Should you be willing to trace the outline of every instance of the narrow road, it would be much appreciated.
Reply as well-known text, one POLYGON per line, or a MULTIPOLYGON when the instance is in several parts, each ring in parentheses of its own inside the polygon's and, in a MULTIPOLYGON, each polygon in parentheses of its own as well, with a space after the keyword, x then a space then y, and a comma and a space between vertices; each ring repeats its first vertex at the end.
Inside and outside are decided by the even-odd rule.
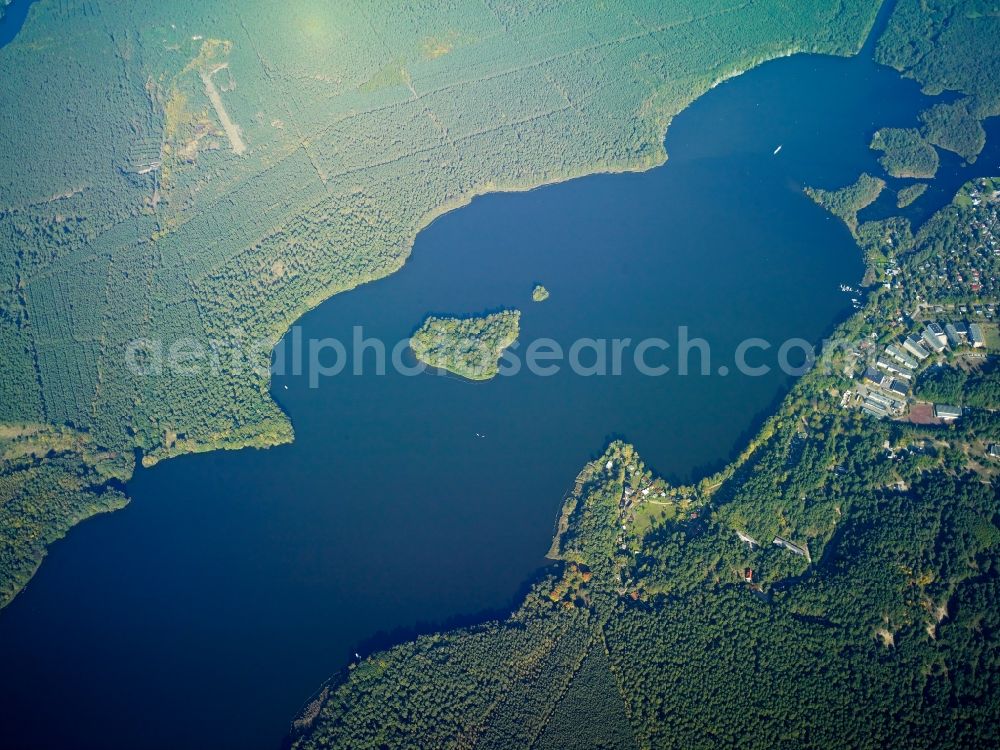
POLYGON ((214 69, 210 73, 201 72, 200 76, 204 84, 206 93, 213 105, 229 140, 234 153, 241 156, 246 150, 246 146, 242 139, 239 127, 231 120, 223 103, 219 92, 212 80, 212 76, 219 70, 228 66, 224 64, 214 69))

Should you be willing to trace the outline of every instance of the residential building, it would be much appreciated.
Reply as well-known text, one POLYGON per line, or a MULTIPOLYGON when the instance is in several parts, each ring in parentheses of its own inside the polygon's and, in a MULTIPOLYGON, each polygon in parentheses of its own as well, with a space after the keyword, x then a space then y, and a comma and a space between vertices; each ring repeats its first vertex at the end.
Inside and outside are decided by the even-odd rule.
POLYGON ((906 338, 903 343, 903 347, 915 357, 919 360, 925 360, 929 355, 929 353, 920 342, 920 341, 911 335, 906 338))
POLYGON ((939 352, 944 350, 948 342, 947 337, 945 332, 939 324, 935 322, 931 322, 926 327, 923 333, 923 338, 929 343, 934 350, 939 352))
POLYGON ((886 409, 890 406, 890 399, 883 395, 875 392, 869 392, 866 399, 866 402, 874 403, 886 409))
POLYGON ((985 346, 985 338, 981 324, 975 323, 969 324, 969 336, 972 346, 976 348, 981 348, 985 346))
POLYGON ((945 345, 938 341, 934 335, 924 330, 920 340, 922 345, 935 353, 941 353, 946 348, 945 345))
POLYGON ((906 367, 884 357, 880 357, 877 361, 877 367, 883 369, 897 377, 901 378, 908 381, 913 379, 913 371, 906 367))
POLYGON ((962 416, 962 411, 961 407, 951 405, 939 404, 935 404, 934 409, 934 416, 947 422, 951 422, 956 420, 962 416))
POLYGON ((886 347, 886 353, 911 369, 915 369, 918 365, 916 360, 897 345, 891 344, 886 347))
POLYGON ((864 379, 876 385, 882 385, 883 379, 888 376, 871 367, 865 369, 864 379))
POLYGON ((862 406, 862 411, 876 419, 882 419, 887 416, 887 412, 879 408, 871 406, 866 404, 862 406))

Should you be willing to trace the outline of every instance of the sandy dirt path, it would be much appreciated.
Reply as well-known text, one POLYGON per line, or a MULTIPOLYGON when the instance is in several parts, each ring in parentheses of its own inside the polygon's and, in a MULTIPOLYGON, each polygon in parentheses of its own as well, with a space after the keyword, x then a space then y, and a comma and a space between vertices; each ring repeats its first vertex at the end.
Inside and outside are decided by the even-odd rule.
POLYGON ((231 119, 223 103, 217 88, 212 80, 212 76, 219 70, 228 66, 222 65, 207 73, 203 71, 200 75, 204 85, 206 93, 213 105, 229 140, 234 153, 241 155, 247 150, 239 128, 231 119))

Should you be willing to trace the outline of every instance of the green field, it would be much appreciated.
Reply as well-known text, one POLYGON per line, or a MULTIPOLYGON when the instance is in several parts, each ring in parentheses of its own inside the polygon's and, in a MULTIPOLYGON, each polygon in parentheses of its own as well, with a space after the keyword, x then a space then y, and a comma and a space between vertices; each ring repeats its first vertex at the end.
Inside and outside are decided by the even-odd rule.
POLYGON ((996 323, 983 325, 983 330, 986 341, 986 348, 992 353, 1000 353, 1000 328, 996 323))

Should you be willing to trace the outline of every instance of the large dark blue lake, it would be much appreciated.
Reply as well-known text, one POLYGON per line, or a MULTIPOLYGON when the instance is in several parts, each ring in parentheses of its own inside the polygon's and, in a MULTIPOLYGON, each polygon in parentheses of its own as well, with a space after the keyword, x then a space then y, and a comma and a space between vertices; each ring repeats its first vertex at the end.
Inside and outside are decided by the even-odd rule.
MULTIPOLYGON (((762 337, 776 345, 753 360, 775 367, 777 344, 794 336, 816 342, 852 309, 839 284, 857 284, 863 268, 848 231, 802 195, 803 184, 839 187, 878 167, 867 143, 877 126, 911 126, 926 102, 916 85, 872 64, 869 49, 857 58, 794 57, 767 64, 710 92, 674 121, 666 140, 668 165, 646 173, 594 176, 521 194, 491 195, 440 219, 419 235, 407 266, 394 276, 332 299, 300 320, 302 336, 351 339, 354 325, 390 344, 406 337, 429 312, 466 314, 510 306, 523 310, 521 342, 549 336, 568 348, 575 339, 663 337, 675 346, 664 355, 673 372, 660 378, 641 375, 627 363, 621 376, 518 375, 475 384, 450 377, 340 374, 311 389, 306 375, 275 377, 272 393, 295 424, 296 443, 274 449, 184 457, 138 473, 128 487, 134 502, 120 513, 88 521, 55 546, 34 581, 0 616, 2 741, 4 747, 276 749, 294 713, 316 687, 380 634, 508 608, 544 559, 560 503, 580 467, 616 436, 632 441, 655 470, 677 480, 695 479, 728 460, 792 381, 776 369, 764 377, 717 373, 746 337, 762 337), (676 373, 679 326, 712 345, 711 375, 676 373), (529 299, 533 283, 545 283, 553 296, 540 305, 529 299)), ((910 209, 917 219, 950 198, 948 186, 972 175, 946 159, 944 185, 910 209)), ((987 162, 997 163, 993 132, 987 162)))

